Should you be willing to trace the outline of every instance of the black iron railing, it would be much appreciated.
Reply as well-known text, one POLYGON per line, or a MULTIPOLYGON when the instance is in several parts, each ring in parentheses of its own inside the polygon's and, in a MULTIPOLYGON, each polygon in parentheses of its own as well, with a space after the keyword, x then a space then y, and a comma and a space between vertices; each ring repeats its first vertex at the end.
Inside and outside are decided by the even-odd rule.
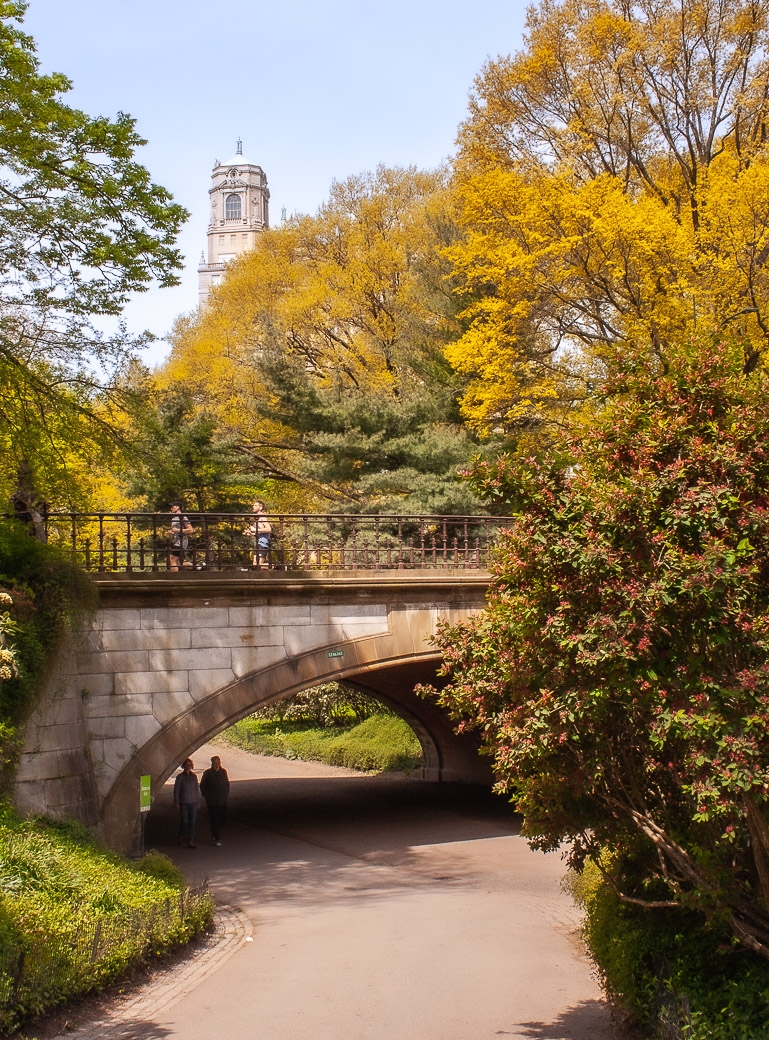
POLYGON ((416 569, 486 569, 490 551, 510 518, 482 516, 371 515, 339 514, 284 514, 268 516, 271 529, 268 545, 259 547, 251 530, 255 518, 252 513, 199 513, 184 511, 193 529, 181 546, 171 513, 76 513, 52 512, 44 517, 48 540, 63 546, 90 572, 127 572, 152 573, 178 570, 241 571, 261 570, 294 571, 322 570, 337 571, 416 569))

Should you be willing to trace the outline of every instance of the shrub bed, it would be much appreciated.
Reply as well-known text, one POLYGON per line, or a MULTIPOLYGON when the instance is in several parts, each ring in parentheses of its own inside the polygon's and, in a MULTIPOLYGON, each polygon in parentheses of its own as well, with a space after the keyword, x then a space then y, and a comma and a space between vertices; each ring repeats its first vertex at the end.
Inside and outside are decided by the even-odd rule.
POLYGON ((360 723, 344 727, 308 727, 304 722, 278 721, 252 716, 242 720, 224 732, 220 739, 254 753, 326 763, 364 771, 410 771, 419 767, 422 760, 421 746, 414 733, 404 721, 395 715, 383 713, 371 716, 360 723))
POLYGON ((596 865, 588 861, 582 873, 570 875, 567 884, 573 896, 585 911, 584 939, 596 964, 607 996, 629 1021, 643 1030, 643 1035, 666 1040, 769 1040, 769 963, 737 945, 718 921, 706 922, 700 913, 673 908, 653 911, 621 902, 596 865))
POLYGON ((0 1032, 8 1036, 23 1022, 73 997, 98 989, 134 965, 182 944, 209 924, 213 906, 206 890, 191 892, 178 869, 165 857, 153 852, 132 864, 98 845, 82 826, 42 820, 19 820, 9 808, 0 806, 0 1032))

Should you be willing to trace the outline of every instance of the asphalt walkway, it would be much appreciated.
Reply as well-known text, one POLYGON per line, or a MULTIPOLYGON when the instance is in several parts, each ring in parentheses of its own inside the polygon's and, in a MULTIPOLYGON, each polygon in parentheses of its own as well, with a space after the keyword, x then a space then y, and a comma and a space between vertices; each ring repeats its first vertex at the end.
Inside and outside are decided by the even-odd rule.
POLYGON ((578 914, 560 885, 564 867, 559 856, 532 852, 517 832, 517 819, 503 801, 467 788, 428 784, 387 776, 370 777, 321 765, 258 757, 232 749, 201 748, 194 757, 199 776, 212 753, 219 753, 233 781, 230 819, 221 849, 209 843, 205 813, 199 814, 198 849, 177 849, 169 785, 147 820, 147 844, 169 854, 196 884, 206 873, 218 906, 217 933, 150 983, 117 999, 95 1019, 69 1025, 67 1040, 393 1040, 621 1040, 577 938, 578 914))

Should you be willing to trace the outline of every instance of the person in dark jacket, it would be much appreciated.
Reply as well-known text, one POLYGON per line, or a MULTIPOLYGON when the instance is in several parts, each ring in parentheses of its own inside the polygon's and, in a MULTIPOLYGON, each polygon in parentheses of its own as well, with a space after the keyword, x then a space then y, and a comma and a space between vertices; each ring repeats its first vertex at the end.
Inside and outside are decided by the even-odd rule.
POLYGON ((174 803, 179 814, 179 826, 177 838, 178 846, 186 842, 188 848, 196 848, 195 839, 196 814, 199 801, 199 785, 197 776, 193 770, 194 766, 193 759, 187 758, 182 765, 182 772, 177 775, 174 786, 174 803))
POLYGON ((220 756, 213 756, 211 760, 211 767, 204 771, 200 784, 200 790, 206 802, 213 841, 216 846, 221 846, 221 832, 227 817, 227 804, 230 788, 230 783, 227 772, 222 766, 220 756))

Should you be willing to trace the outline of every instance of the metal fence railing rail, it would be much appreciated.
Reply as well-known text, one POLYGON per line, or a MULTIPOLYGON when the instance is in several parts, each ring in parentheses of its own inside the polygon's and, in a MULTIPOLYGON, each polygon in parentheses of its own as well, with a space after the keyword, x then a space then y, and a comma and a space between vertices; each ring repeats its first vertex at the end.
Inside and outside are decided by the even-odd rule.
MULTIPOLYGON (((268 545, 259 547, 251 530, 255 516, 251 513, 207 513, 184 511, 193 528, 179 551, 178 525, 174 531, 172 513, 85 513, 51 512, 43 516, 48 541, 63 546, 89 572, 155 573, 179 568, 218 571, 265 569, 284 571, 330 570, 335 571, 419 569, 486 569, 492 547, 511 518, 489 516, 337 514, 271 514, 267 518, 271 527, 268 545)), ((15 517, 5 516, 6 522, 24 522, 15 517)))
POLYGON ((194 916, 193 930, 197 930, 211 906, 207 878, 202 884, 144 908, 117 912, 76 927, 63 924, 59 935, 43 934, 37 939, 26 936, 23 941, 6 940, 0 946, 0 1035, 6 1035, 28 1017, 37 1015, 71 997, 92 990, 98 983, 114 977, 149 954, 181 941, 185 922, 194 916))

